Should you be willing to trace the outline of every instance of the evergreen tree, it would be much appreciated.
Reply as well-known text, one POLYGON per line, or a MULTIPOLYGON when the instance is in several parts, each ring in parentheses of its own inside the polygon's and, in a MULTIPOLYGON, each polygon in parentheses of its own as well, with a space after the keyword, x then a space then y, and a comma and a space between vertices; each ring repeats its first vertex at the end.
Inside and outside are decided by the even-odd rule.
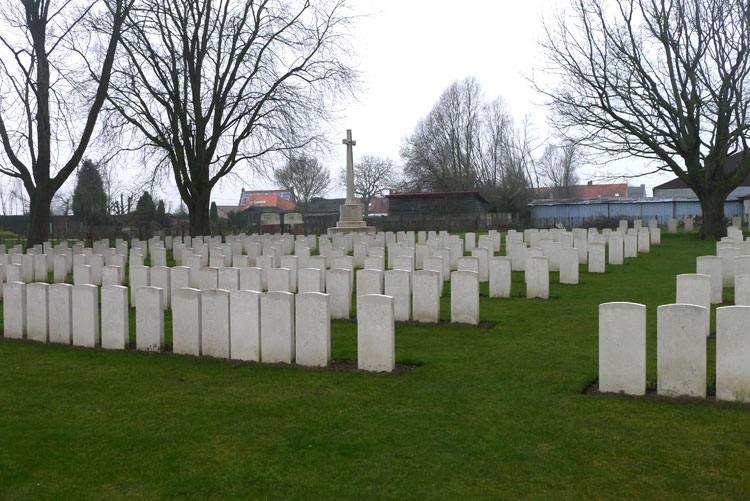
POLYGON ((151 196, 147 190, 138 200, 133 215, 133 224, 137 226, 144 226, 156 221, 156 206, 151 196))
POLYGON ((217 206, 215 202, 212 202, 210 208, 210 220, 213 224, 217 222, 219 218, 218 214, 218 210, 217 206))
POLYGON ((74 191, 72 203, 73 214, 84 223, 88 225, 95 225, 104 223, 108 217, 107 206, 107 198, 104 188, 104 184, 97 165, 89 159, 84 159, 78 172, 76 185, 74 191))
POLYGON ((164 201, 160 200, 157 206, 156 213, 156 219, 157 223, 161 226, 165 226, 166 222, 166 214, 164 201))

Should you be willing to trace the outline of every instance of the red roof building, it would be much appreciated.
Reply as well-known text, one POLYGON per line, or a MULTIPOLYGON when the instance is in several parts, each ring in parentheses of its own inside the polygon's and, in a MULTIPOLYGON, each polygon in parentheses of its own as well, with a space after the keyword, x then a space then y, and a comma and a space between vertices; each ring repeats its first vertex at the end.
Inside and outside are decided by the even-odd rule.
POLYGON ((245 197, 243 206, 248 208, 253 207, 273 207, 285 212, 290 212, 296 210, 296 204, 278 195, 253 195, 245 197))
POLYGON ((290 191, 281 189, 282 190, 245 190, 243 187, 241 194, 240 200, 238 205, 245 206, 248 198, 258 196, 278 196, 288 201, 295 202, 290 191))

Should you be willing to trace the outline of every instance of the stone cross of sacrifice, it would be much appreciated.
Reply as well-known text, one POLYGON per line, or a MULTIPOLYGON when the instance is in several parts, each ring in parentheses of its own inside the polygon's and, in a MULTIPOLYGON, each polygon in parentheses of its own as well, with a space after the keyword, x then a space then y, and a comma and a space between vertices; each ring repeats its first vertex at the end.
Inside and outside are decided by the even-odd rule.
POLYGON ((354 184, 353 161, 353 149, 352 147, 356 145, 356 141, 352 139, 352 132, 349 128, 346 132, 347 137, 341 142, 347 146, 347 159, 346 182, 347 189, 346 204, 357 202, 354 195, 354 184))

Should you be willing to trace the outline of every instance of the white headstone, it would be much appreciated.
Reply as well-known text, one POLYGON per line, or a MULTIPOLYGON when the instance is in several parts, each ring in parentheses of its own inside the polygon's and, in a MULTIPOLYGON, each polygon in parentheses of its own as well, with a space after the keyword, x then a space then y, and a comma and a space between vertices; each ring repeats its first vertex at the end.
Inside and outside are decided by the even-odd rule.
POLYGON ((395 256, 393 263, 393 269, 410 271, 414 271, 414 259, 410 256, 395 256))
POLYGON ((750 334, 747 329, 750 324, 750 306, 730 306, 716 309, 716 400, 743 402, 750 402, 750 351, 750 334))
POLYGON ((457 271, 473 271, 477 273, 479 272, 479 258, 475 257, 459 257, 457 261, 457 271))
POLYGON ((697 274, 681 274, 676 276, 676 303, 692 304, 705 307, 708 313, 705 317, 706 324, 705 329, 707 335, 709 334, 710 326, 711 286, 711 278, 709 275, 697 274))
POLYGON ((287 292, 267 292, 261 298, 261 361, 268 363, 293 363, 295 352, 295 333, 294 324, 295 320, 294 305, 294 294, 287 292))
POLYGON ((134 306, 136 301, 136 297, 138 288, 150 286, 150 268, 145 266, 131 266, 129 270, 130 301, 130 304, 134 306))
POLYGON ((98 287, 91 284, 73 285, 72 298, 72 310, 73 314, 72 323, 72 339, 73 345, 94 348, 99 343, 99 320, 98 287))
POLYGON ((66 260, 66 256, 63 254, 55 254, 53 259, 54 263, 54 269, 53 274, 55 283, 64 283, 66 279, 67 271, 66 260))
POLYGON ((298 292, 302 293, 307 292, 324 292, 322 274, 322 270, 315 268, 302 268, 298 270, 298 292))
POLYGON ((385 295, 393 297, 394 303, 394 319, 397 321, 407 321, 410 319, 411 305, 411 272, 401 269, 394 269, 385 272, 385 295))
POLYGON ((525 279, 527 291, 527 298, 540 298, 545 299, 549 298, 549 277, 548 258, 544 257, 534 256, 527 259, 525 270, 525 279))
POLYGON ((723 302, 722 267, 722 261, 720 257, 714 256, 700 256, 696 258, 696 270, 698 274, 710 275, 711 279, 711 304, 719 304, 723 302))
POLYGON ((49 285, 49 342, 69 345, 72 341, 72 285, 63 283, 58 283, 49 285))
POLYGON ((650 240, 650 244, 653 245, 660 245, 661 243, 661 229, 657 227, 655 228, 650 228, 649 230, 650 240))
POLYGON ((201 355, 201 328, 202 324, 201 317, 201 290, 192 288, 180 288, 172 290, 172 315, 173 337, 173 353, 197 356, 201 355))
POLYGON ((627 234, 623 237, 624 247, 624 258, 636 258, 638 250, 637 242, 638 240, 637 235, 633 234, 627 234))
POLYGON ((218 268, 212 267, 201 267, 199 273, 199 288, 204 291, 213 290, 218 289, 218 268))
POLYGON ((295 313, 296 317, 296 327, 295 331, 296 343, 295 355, 296 363, 305 366, 315 366, 322 367, 330 364, 331 357, 330 322, 331 317, 329 295, 320 293, 298 293, 296 297, 295 313))
POLYGON ((120 285, 106 285, 101 287, 101 344, 103 349, 125 349, 130 342, 129 335, 128 288, 120 285))
POLYGON ((220 289, 230 291, 235 291, 240 290, 240 268, 228 267, 223 267, 218 270, 218 282, 217 287, 220 289))
POLYGON ((489 297, 496 297, 509 298, 511 294, 512 274, 512 258, 506 257, 492 257, 489 261, 489 297))
POLYGON ((136 349, 143 351, 162 351, 164 344, 164 290, 157 287, 150 286, 136 288, 136 349))
POLYGON ((375 372, 392 372, 395 367, 395 334, 393 300, 390 296, 378 295, 364 295, 357 298, 357 319, 358 369, 375 372))
POLYGON ((705 317, 708 313, 705 307, 688 304, 670 304, 657 307, 657 391, 659 395, 674 397, 681 396, 706 397, 706 324, 705 317))
POLYGON ((171 269, 165 266, 155 266, 150 268, 150 286, 159 288, 163 290, 162 299, 162 305, 164 309, 171 309, 171 280, 170 273, 171 269))
POLYGON ((172 298, 177 290, 183 288, 190 288, 190 268, 183 266, 170 267, 170 295, 170 306, 171 308, 172 298))
POLYGON ((338 319, 346 319, 350 318, 352 296, 350 275, 352 271, 342 269, 327 270, 326 286, 329 297, 329 301, 331 318, 338 319))
POLYGON ((489 259, 491 254, 488 249, 484 248, 476 248, 471 251, 471 256, 479 259, 479 270, 478 277, 480 282, 487 282, 489 279, 489 259))
POLYGON ((464 323, 474 325, 479 324, 479 274, 471 271, 456 271, 451 273, 451 322, 456 323, 464 323))
POLYGON ((34 254, 23 254, 21 257, 21 266, 23 282, 28 284, 34 281, 34 254))
POLYGON ((73 273, 73 281, 74 285, 92 284, 92 271, 91 266, 87 265, 75 265, 73 273))
POLYGON ((385 270, 384 258, 381 256, 369 256, 364 259, 364 269, 371 269, 383 271, 385 270))
POLYGON ((579 256, 579 264, 588 264, 588 240, 586 236, 580 236, 578 237, 574 237, 574 247, 578 250, 579 256))
POLYGON ((48 290, 48 284, 43 282, 30 283, 26 285, 26 299, 27 339, 44 343, 48 343, 49 337, 48 290))
POLYGON ((48 270, 47 263, 48 256, 44 254, 38 254, 33 257, 34 263, 34 281, 39 282, 46 282, 48 274, 48 270))
POLYGON ((440 279, 440 272, 431 270, 416 271, 412 275, 412 314, 413 320, 419 322, 438 323, 440 314, 440 301, 439 292, 442 287, 442 283, 440 279))
POLYGON ((736 306, 750 306, 750 274, 746 275, 735 275, 734 302, 736 306))
POLYGON ((103 267, 102 272, 102 286, 113 285, 121 285, 120 279, 121 275, 120 268, 117 266, 108 265, 103 267))
POLYGON ((361 270, 357 270, 356 283, 356 289, 357 296, 366 295, 378 295, 383 293, 383 272, 378 270, 366 269, 361 270))
POLYGON ((201 355, 219 358, 230 358, 230 303, 228 291, 219 289, 212 290, 202 290, 201 295, 201 355))
POLYGON ((560 270, 559 278, 560 284, 578 284, 579 280, 579 258, 577 249, 571 248, 564 248, 559 251, 560 270))
POLYGON ((604 392, 624 393, 632 395, 644 395, 646 388, 646 306, 641 304, 622 302, 612 302, 599 305, 599 391, 604 392))
POLYGON ((436 271, 439 273, 440 285, 440 289, 439 294, 442 295, 443 283, 445 281, 443 275, 443 258, 439 256, 431 256, 433 255, 425 257, 423 265, 424 270, 432 271, 436 271))
POLYGON ((610 237, 608 245, 609 247, 609 265, 620 265, 624 264, 624 243, 623 238, 620 234, 613 233, 610 237))
POLYGON ((721 258, 722 266, 722 287, 733 287, 734 283, 734 258, 740 254, 740 250, 739 247, 730 246, 732 247, 723 247, 717 249, 717 256, 721 258))
POLYGON ((260 304, 261 292, 245 290, 230 292, 230 354, 232 359, 260 362, 260 352, 261 346, 260 331, 261 315, 260 304))
POLYGON ((272 268, 267 270, 268 278, 268 292, 291 292, 291 273, 289 269, 283 268, 272 268))
POLYGON ((601 242, 590 242, 589 245, 588 270, 589 273, 605 273, 606 269, 605 250, 605 244, 601 242))
POLYGON ((102 283, 102 269, 104 265, 104 256, 100 254, 93 254, 87 258, 87 263, 91 268, 91 276, 92 284, 100 286, 102 283))
POLYGON ((290 292, 297 292, 298 288, 298 280, 299 258, 298 256, 289 255, 287 256, 282 256, 280 262, 280 267, 283 269, 288 269, 290 274, 289 276, 290 280, 290 292))
POLYGON ((263 292, 262 273, 262 269, 255 267, 240 268, 240 290, 250 290, 258 292, 263 292))
POLYGON ((4 336, 7 338, 14 339, 23 339, 26 332, 27 323, 26 312, 26 284, 19 281, 9 281, 3 285, 4 336))

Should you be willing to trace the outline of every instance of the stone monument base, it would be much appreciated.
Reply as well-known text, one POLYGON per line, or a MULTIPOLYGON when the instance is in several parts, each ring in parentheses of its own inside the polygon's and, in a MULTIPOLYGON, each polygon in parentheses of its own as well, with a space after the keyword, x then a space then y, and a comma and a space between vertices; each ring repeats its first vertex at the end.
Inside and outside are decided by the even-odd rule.
POLYGON ((361 233, 374 234, 376 230, 375 227, 370 227, 362 220, 361 205, 358 201, 348 201, 340 207, 340 219, 336 227, 329 228, 327 232, 329 236, 354 233, 361 233))
POLYGON ((343 226, 339 226, 328 228, 327 232, 329 236, 346 234, 359 233, 373 234, 377 231, 375 227, 365 226, 363 222, 363 226, 355 226, 349 227, 343 226))

